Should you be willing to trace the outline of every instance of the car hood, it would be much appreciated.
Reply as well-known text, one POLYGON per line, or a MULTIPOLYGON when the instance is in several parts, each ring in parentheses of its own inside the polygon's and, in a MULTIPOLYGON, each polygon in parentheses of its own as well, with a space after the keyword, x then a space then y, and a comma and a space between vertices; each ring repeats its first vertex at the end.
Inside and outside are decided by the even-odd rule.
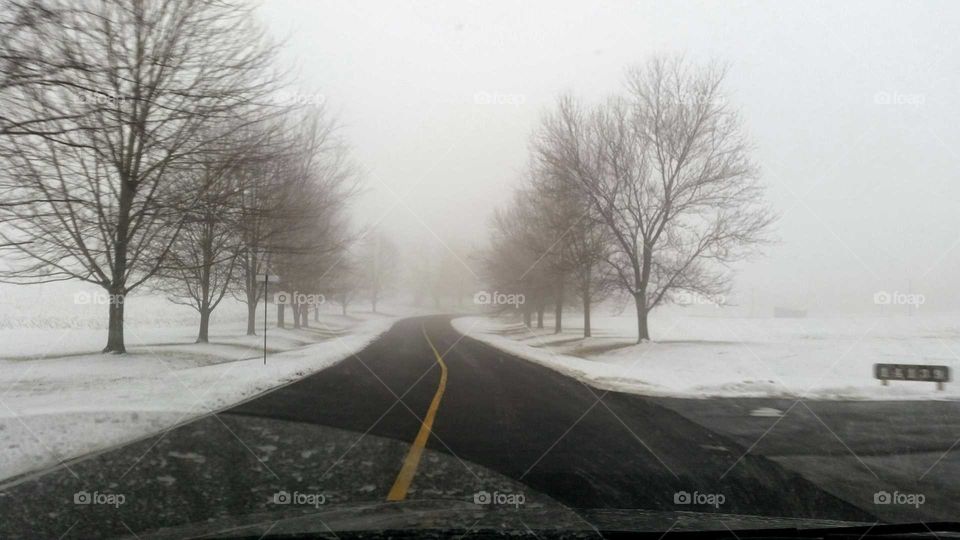
POLYGON ((224 518, 212 521, 137 533, 136 538, 155 540, 213 537, 264 537, 336 532, 369 533, 373 535, 385 531, 439 531, 464 534, 482 531, 553 531, 571 533, 581 532, 586 536, 596 537, 597 530, 614 531, 656 531, 799 528, 812 528, 871 525, 867 523, 712 513, 593 509, 577 510, 551 505, 527 504, 519 508, 477 505, 467 501, 442 499, 331 505, 308 513, 264 513, 224 518))

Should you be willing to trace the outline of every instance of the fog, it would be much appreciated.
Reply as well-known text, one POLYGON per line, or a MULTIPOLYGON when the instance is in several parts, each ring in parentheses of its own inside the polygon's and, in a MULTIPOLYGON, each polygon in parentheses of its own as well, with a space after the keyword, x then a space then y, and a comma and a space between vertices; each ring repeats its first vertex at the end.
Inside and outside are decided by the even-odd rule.
POLYGON ((402 243, 415 239, 442 244, 455 240, 484 241, 491 210, 507 201, 528 160, 528 135, 545 108, 566 90, 593 101, 621 89, 624 69, 658 53, 683 54, 695 60, 716 60, 727 64, 726 97, 739 109, 754 144, 770 204, 781 217, 776 226, 777 243, 763 255, 740 265, 733 296, 740 304, 781 305, 821 312, 876 310, 871 297, 877 291, 911 291, 926 296, 925 310, 951 309, 960 303, 955 276, 960 257, 957 208, 958 120, 955 104, 960 53, 955 35, 960 7, 956 3, 811 2, 360 2, 272 0, 261 7, 263 21, 286 41, 285 53, 305 88, 320 88, 329 107, 338 113, 365 173, 366 191, 359 206, 359 223, 381 222, 402 243))

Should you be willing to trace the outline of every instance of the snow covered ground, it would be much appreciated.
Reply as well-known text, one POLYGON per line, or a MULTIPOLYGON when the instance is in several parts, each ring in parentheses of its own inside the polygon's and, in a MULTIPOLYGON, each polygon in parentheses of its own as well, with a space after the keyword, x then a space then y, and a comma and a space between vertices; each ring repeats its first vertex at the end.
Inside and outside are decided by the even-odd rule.
MULTIPOLYGON (((259 313, 258 336, 245 336, 245 306, 231 299, 215 313, 209 344, 195 344, 197 317, 192 310, 157 297, 133 297, 128 303, 126 333, 128 355, 106 355, 98 353, 106 341, 105 320, 106 306, 75 300, 73 289, 52 287, 8 287, 1 289, 0 316, 0 480, 56 465, 71 458, 149 435, 234 404, 332 365, 358 351, 388 329, 398 317, 362 312, 343 318, 333 306, 325 306, 317 323, 311 314, 311 328, 298 330, 269 328, 267 365, 263 363, 262 308, 259 313)), ((272 320, 276 309, 270 306, 272 320)))
POLYGON ((695 316, 678 310, 655 313, 650 322, 653 342, 635 344, 635 319, 624 316, 595 316, 593 322, 593 338, 582 339, 582 322, 578 314, 566 315, 564 333, 553 335, 552 321, 545 321, 545 329, 528 330, 515 319, 467 317, 454 320, 454 326, 460 331, 502 349, 570 375, 599 388, 651 395, 703 398, 716 396, 745 397, 801 397, 811 399, 889 400, 905 399, 960 400, 960 382, 947 383, 943 391, 938 391, 934 382, 892 382, 886 387, 873 378, 873 363, 937 364, 949 366, 954 379, 960 364, 960 314, 918 314, 914 316, 861 316, 784 319, 711 316, 695 316))

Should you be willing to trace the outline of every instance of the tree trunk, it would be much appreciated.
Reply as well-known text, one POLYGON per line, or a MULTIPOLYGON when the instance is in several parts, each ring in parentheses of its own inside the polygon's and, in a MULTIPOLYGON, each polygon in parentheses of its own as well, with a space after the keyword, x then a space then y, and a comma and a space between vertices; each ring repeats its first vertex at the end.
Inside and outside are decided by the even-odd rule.
POLYGON ((530 328, 532 324, 532 310, 529 306, 525 306, 523 315, 524 325, 528 328, 530 328))
POLYGON ((255 300, 251 301, 248 295, 247 310, 247 328, 246 335, 256 335, 255 326, 256 328, 256 315, 257 305, 255 300))
POLYGON ((196 343, 208 343, 209 339, 208 335, 209 331, 209 323, 211 312, 212 310, 201 308, 200 313, 200 323, 198 337, 196 343))
POLYGON ((544 329, 544 315, 545 307, 542 303, 538 306, 537 317, 537 329, 544 329))
POLYGON ((200 288, 199 292, 200 298, 200 326, 198 334, 197 343, 208 343, 208 338, 209 322, 211 310, 210 305, 210 285, 213 260, 213 235, 212 226, 208 220, 204 231, 204 235, 201 246, 202 252, 202 265, 200 273, 200 288))
POLYGON ((304 304, 300 306, 301 318, 301 328, 309 328, 309 312, 310 312, 308 304, 304 304))
POLYGON ((109 292, 108 296, 109 306, 108 340, 103 352, 120 353, 125 353, 124 332, 124 299, 123 293, 109 292))
POLYGON ((131 209, 133 200, 135 194, 132 186, 125 179, 121 179, 120 188, 117 225, 114 250, 113 281, 108 291, 109 314, 108 329, 108 342, 102 352, 125 353, 124 332, 124 318, 125 284, 119 281, 124 279, 127 269, 127 258, 131 209))
POLYGON ((637 312, 638 338, 638 343, 650 340, 647 317, 649 310, 646 304, 646 292, 652 264, 651 250, 649 244, 645 241, 644 243, 640 270, 637 273, 637 266, 634 267, 634 271, 636 283, 636 292, 634 295, 637 312))
POLYGON ((316 304, 314 310, 314 321, 319 323, 320 319, 320 313, 319 304, 316 304))
MULTIPOLYGON (((247 335, 256 335, 256 315, 259 283, 257 278, 255 262, 247 251, 244 255, 245 289, 245 294, 247 306, 247 335)), ((267 314, 265 309, 265 319, 267 314)))
POLYGON ((284 322, 285 314, 285 304, 277 303, 277 328, 284 328, 285 320, 284 322))
POLYGON ((645 295, 641 296, 635 295, 635 299, 637 314, 638 336, 637 342, 641 343, 650 339, 648 328, 648 310, 645 304, 645 295))
POLYGON ((301 326, 301 313, 303 306, 295 302, 291 304, 291 310, 292 312, 294 329, 299 329, 301 326))

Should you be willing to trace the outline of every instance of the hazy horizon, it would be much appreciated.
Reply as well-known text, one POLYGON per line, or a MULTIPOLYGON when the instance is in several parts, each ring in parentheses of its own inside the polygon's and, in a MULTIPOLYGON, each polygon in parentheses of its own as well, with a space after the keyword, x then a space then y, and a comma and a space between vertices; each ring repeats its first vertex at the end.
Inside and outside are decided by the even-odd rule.
POLYGON ((484 242, 491 210, 507 202, 527 163, 529 134, 542 112, 566 91, 592 101, 621 90, 624 70, 657 54, 682 54, 696 61, 719 61, 730 67, 725 88, 729 101, 739 109, 754 145, 771 206, 781 216, 775 229, 779 242, 765 249, 765 254, 741 265, 733 295, 762 303, 825 311, 871 311, 876 291, 923 293, 927 310, 960 308, 960 288, 950 279, 960 260, 954 201, 960 200, 960 187, 949 182, 960 158, 950 144, 960 140, 950 96, 960 82, 956 69, 960 54, 947 22, 960 16, 960 7, 950 3, 905 5, 878 2, 810 3, 611 2, 586 5, 569 2, 400 3, 276 0, 261 5, 262 20, 287 43, 284 52, 304 88, 322 92, 327 106, 338 114, 365 178, 366 191, 357 207, 357 224, 380 222, 403 245, 484 242))

